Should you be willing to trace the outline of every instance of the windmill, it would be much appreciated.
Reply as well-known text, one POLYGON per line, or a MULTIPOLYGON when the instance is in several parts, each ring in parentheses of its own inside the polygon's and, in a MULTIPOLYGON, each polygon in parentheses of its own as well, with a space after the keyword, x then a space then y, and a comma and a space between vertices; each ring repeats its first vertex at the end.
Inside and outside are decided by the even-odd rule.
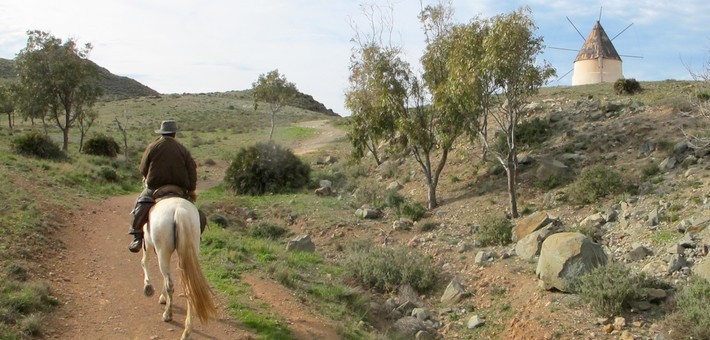
MULTIPOLYGON (((571 72, 573 72, 572 81, 572 85, 580 85, 607 82, 614 82, 620 78, 624 78, 622 68, 622 62, 621 55, 616 50, 612 42, 617 37, 629 28, 634 23, 632 23, 619 33, 610 39, 601 25, 601 9, 599 18, 586 39, 568 17, 567 19, 584 41, 584 42, 575 59, 573 69, 564 74, 558 81, 571 72)), ((572 49, 549 47, 555 49, 577 51, 572 49)), ((624 57, 643 58, 639 56, 634 56, 624 55, 624 57)))

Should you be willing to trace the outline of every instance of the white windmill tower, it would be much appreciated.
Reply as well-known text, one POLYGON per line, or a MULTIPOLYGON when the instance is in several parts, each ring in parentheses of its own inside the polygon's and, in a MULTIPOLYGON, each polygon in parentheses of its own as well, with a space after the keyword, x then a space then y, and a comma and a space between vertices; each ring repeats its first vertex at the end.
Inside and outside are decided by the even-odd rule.
MULTIPOLYGON (((573 71, 572 85, 579 85, 601 83, 611 83, 623 77, 622 62, 621 55, 617 51, 612 42, 617 37, 629 28, 634 23, 632 23, 619 33, 610 39, 603 28, 600 22, 601 18, 601 9, 598 20, 586 39, 568 17, 567 19, 584 41, 584 43, 579 51, 566 48, 551 47, 549 48, 579 52, 573 64, 573 69, 558 78, 558 81, 573 71)), ((639 56, 623 55, 624 57, 643 58, 639 56)))
POLYGON ((578 54, 574 62, 572 85, 580 85, 607 82, 614 82, 623 77, 622 66, 622 60, 608 36, 601 25, 599 21, 597 21, 578 54))

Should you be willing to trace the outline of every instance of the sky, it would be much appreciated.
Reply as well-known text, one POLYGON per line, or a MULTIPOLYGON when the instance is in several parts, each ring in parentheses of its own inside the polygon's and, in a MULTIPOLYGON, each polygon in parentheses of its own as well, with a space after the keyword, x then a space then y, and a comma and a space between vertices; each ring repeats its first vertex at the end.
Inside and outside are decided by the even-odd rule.
MULTIPOLYGON (((423 33, 417 17, 421 7, 418 0, 102 0, 0 0, 0 58, 12 59, 26 46, 28 30, 41 30, 65 41, 71 38, 81 44, 92 43, 89 59, 115 74, 132 78, 163 94, 220 92, 249 89, 260 75, 276 69, 302 92, 308 94, 343 116, 351 114, 344 108, 344 94, 348 87, 349 65, 356 32, 367 33, 369 21, 363 11, 363 4, 376 4, 392 17, 392 42, 402 47, 406 58, 415 69, 419 69, 419 59, 425 46, 423 33)), ((513 11, 522 6, 528 6, 547 47, 539 57, 555 66, 561 79, 552 79, 548 86, 570 85, 575 52, 558 49, 578 50, 598 19, 622 57, 624 77, 644 81, 691 79, 688 68, 699 71, 710 58, 710 0, 628 0, 602 1, 559 0, 451 0, 457 23, 465 23, 476 17, 485 18, 513 11)), ((426 5, 435 3, 423 0, 426 5)))

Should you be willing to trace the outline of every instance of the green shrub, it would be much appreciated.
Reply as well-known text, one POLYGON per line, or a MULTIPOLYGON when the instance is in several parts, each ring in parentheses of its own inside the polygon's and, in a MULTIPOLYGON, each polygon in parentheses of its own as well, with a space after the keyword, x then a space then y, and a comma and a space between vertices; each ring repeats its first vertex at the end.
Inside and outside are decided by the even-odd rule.
POLYGON ((118 182, 120 178, 119 177, 115 169, 111 167, 104 166, 99 169, 99 176, 103 179, 109 182, 118 182))
POLYGON ((658 165, 652 162, 648 164, 642 168, 642 177, 645 181, 646 180, 654 176, 659 173, 661 171, 658 165))
POLYGON ((630 270, 620 263, 610 263, 610 264, 599 266, 577 278, 572 285, 574 290, 582 299, 587 304, 600 316, 606 317, 617 315, 622 312, 625 308, 629 307, 631 302, 638 297, 637 292, 640 287, 639 280, 637 277, 631 274, 630 270))
POLYGON ((425 214, 427 210, 419 203, 412 203, 414 204, 405 203, 400 206, 400 215, 408 218, 414 221, 420 220, 425 214))
POLYGON ((419 230, 421 232, 428 232, 433 230, 436 229, 437 225, 435 223, 429 222, 427 222, 420 225, 419 230))
POLYGON ((696 95, 697 99, 701 102, 705 102, 710 101, 710 93, 705 92, 701 92, 696 95))
POLYGON ((280 226, 274 224, 266 223, 262 222, 257 225, 250 228, 248 232, 249 236, 258 238, 275 240, 283 236, 288 230, 280 226))
POLYGON ((32 336, 37 336, 41 334, 42 326, 42 319, 41 315, 37 314, 32 314, 24 316, 19 323, 20 328, 24 334, 32 336))
POLYGON ((31 132, 19 137, 12 141, 12 146, 15 152, 22 155, 37 157, 43 159, 57 160, 65 158, 65 154, 60 150, 59 146, 52 141, 49 137, 39 132, 31 132))
POLYGON ((311 188, 319 188, 321 180, 327 180, 331 182, 332 188, 337 191, 342 188, 346 188, 348 185, 348 180, 346 175, 342 172, 338 171, 333 171, 332 169, 316 171, 311 172, 311 188))
POLYGON ((553 174, 545 179, 539 180, 535 180, 533 184, 534 186, 548 191, 558 187, 560 187, 570 182, 572 176, 567 176, 559 174, 553 174))
POLYGON ((691 281, 690 285, 681 290, 677 297, 677 305, 675 310, 667 316, 665 323, 672 329, 671 338, 676 339, 710 339, 710 305, 710 282, 700 277, 694 277, 691 281))
POLYGON ((414 221, 418 221, 423 217, 426 212, 426 208, 424 208, 421 204, 417 203, 407 203, 405 197, 401 195, 398 191, 394 190, 388 190, 385 195, 384 199, 383 199, 385 207, 389 207, 395 210, 398 216, 403 216, 408 218, 414 221))
POLYGON ((396 190, 388 190, 385 194, 384 199, 384 203, 385 207, 389 207, 398 211, 399 212, 401 206, 405 203, 405 199, 403 195, 402 195, 396 190))
POLYGON ((112 137, 100 134, 91 138, 84 143, 83 152, 87 154, 99 156, 112 157, 110 158, 116 157, 121 150, 119 145, 112 137))
POLYGON ((477 239, 483 246, 496 245, 505 245, 511 242, 513 223, 503 215, 488 215, 483 217, 477 233, 477 239))
POLYGON ((437 273, 431 257, 427 257, 403 247, 392 248, 376 246, 369 240, 356 240, 348 245, 344 262, 345 274, 366 287, 384 292, 393 290, 404 284, 409 284, 418 292, 422 293, 431 289, 436 282, 437 273))
POLYGON ((586 204, 595 202, 601 198, 611 194, 618 194, 625 191, 624 182, 621 174, 604 166, 596 166, 584 170, 581 174, 571 185, 569 196, 574 203, 581 204, 586 204))
POLYGON ((284 193, 305 187, 310 182, 310 167, 290 151, 272 142, 267 143, 259 143, 247 148, 241 148, 226 171, 224 180, 228 188, 239 194, 260 195, 267 193, 284 193))
POLYGON ((632 95, 641 91, 642 89, 639 82, 632 78, 628 79, 621 78, 616 81, 613 86, 616 94, 619 95, 627 94, 632 95))
POLYGON ((550 123, 543 119, 536 117, 536 118, 519 123, 516 129, 516 142, 520 145, 526 145, 533 148, 537 148, 552 135, 550 123))

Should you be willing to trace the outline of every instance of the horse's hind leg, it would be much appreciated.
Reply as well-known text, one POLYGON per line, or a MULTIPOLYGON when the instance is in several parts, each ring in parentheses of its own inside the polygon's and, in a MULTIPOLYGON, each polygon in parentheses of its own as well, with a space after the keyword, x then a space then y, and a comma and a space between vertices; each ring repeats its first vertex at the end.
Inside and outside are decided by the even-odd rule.
POLYGON ((187 303, 187 309, 186 318, 184 324, 184 331, 182 335, 181 340, 185 340, 188 339, 192 329, 192 313, 191 304, 188 298, 187 303))
POLYGON ((147 238, 150 235, 146 235, 146 248, 143 253, 141 264, 144 272, 144 294, 147 298, 154 294, 154 290, 150 282, 149 273, 147 267, 148 253, 153 250, 153 246, 147 242, 147 238))
POLYGON ((163 321, 167 322, 172 320, 172 306, 173 284, 170 271, 170 262, 171 252, 163 250, 158 252, 159 264, 160 270, 163 275, 164 283, 162 292, 159 301, 161 303, 165 303, 165 310, 163 314, 163 321))

